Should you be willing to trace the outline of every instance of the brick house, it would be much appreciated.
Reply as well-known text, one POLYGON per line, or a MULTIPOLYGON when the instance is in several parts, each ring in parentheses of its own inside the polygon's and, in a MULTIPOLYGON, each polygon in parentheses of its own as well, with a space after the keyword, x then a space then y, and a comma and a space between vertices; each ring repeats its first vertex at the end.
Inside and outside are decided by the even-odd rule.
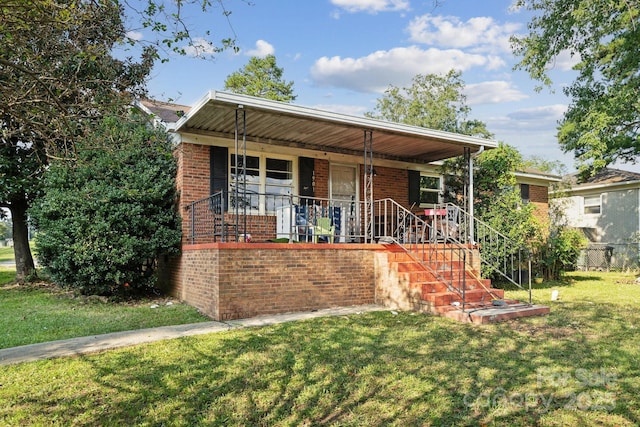
POLYGON ((466 209, 439 206, 442 181, 433 162, 456 156, 467 156, 471 165, 473 153, 498 146, 495 141, 308 108, 248 96, 212 91, 192 107, 145 101, 140 106, 173 134, 178 168, 177 183, 183 231, 182 255, 168 263, 170 292, 217 320, 340 306, 376 303, 398 308, 437 312, 502 298, 502 294, 479 277, 480 255, 466 234, 473 223, 472 205, 466 209))
POLYGON ((536 217, 544 224, 548 225, 550 221, 549 210, 549 196, 550 186, 559 184, 562 179, 560 176, 529 168, 515 173, 516 180, 520 191, 521 198, 524 203, 531 203, 535 208, 536 217))

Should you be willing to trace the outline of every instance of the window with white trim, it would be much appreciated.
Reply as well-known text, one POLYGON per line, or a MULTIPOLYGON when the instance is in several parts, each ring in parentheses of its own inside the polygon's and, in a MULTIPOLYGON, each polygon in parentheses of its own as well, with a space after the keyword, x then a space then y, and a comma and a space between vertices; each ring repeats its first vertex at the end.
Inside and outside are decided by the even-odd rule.
POLYGON ((440 203, 441 183, 441 176, 420 175, 420 205, 434 205, 440 203))
POLYGON ((595 196, 587 196, 583 197, 583 210, 584 214, 601 214, 601 195, 595 196))
MULTIPOLYGON (((294 181, 293 158, 274 156, 270 154, 257 156, 247 154, 245 163, 246 177, 246 195, 241 202, 239 208, 246 208, 254 213, 272 213, 280 206, 287 205, 290 201, 285 197, 294 193, 294 181)), ((235 194, 236 184, 241 186, 237 188, 242 192, 243 174, 241 161, 242 157, 238 156, 238 165, 236 169, 236 154, 230 153, 230 190, 229 194, 230 198, 229 207, 235 208, 235 194)))

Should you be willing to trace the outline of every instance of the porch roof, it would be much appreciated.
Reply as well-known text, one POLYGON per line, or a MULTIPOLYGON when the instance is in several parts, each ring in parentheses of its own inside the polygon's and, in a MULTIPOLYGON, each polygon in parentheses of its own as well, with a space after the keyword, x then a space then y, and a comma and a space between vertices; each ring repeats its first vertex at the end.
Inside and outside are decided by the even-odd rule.
MULTIPOLYGON (((435 161, 462 155, 466 146, 475 152, 485 148, 496 148, 496 141, 425 128, 348 115, 244 95, 214 91, 210 91, 175 123, 175 132, 202 134, 226 138, 235 138, 236 122, 236 109, 246 110, 246 140, 258 143, 356 155, 362 155, 364 147, 364 131, 372 131, 374 157, 418 163, 435 161)), ((241 139, 243 128, 241 121, 238 130, 241 139)))

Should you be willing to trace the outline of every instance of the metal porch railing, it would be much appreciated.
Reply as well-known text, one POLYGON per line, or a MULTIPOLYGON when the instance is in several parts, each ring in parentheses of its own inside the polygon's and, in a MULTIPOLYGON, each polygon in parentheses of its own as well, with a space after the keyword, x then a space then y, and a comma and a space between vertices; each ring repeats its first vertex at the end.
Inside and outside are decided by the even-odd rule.
POLYGON ((267 241, 351 243, 364 241, 363 219, 363 203, 353 200, 342 200, 315 198, 293 195, 279 195, 260 193, 246 193, 236 199, 235 193, 218 192, 209 197, 193 202, 187 206, 188 217, 190 222, 187 237, 190 243, 207 242, 224 242, 267 241))
MULTIPOLYGON (((365 241, 363 202, 352 200, 341 200, 316 198, 293 195, 278 195, 258 193, 247 193, 237 198, 234 193, 219 192, 209 197, 191 203, 187 207, 190 222, 187 237, 190 243, 213 242, 274 241, 297 242, 359 243, 365 241)), ((476 218, 472 219, 468 213, 457 206, 449 204, 438 207, 433 211, 437 214, 429 223, 391 199, 382 199, 374 202, 372 223, 375 241, 398 244, 417 262, 447 285, 451 291, 457 292, 465 303, 467 272, 467 263, 471 258, 469 244, 478 245, 482 266, 522 289, 528 284, 531 303, 531 261, 530 252, 476 218)))
POLYGON ((397 243, 408 254, 427 271, 433 274, 438 280, 447 285, 449 291, 458 293, 462 301, 462 307, 464 311, 466 303, 468 248, 455 241, 449 241, 442 232, 390 198, 374 201, 374 227, 376 238, 381 242, 397 243))
POLYGON ((530 250, 496 230, 486 223, 471 215, 457 205, 447 204, 436 207, 446 212, 446 216, 441 221, 441 232, 446 234, 450 240, 454 240, 460 243, 469 243, 475 245, 479 248, 482 265, 491 273, 523 290, 527 290, 529 295, 529 303, 532 303, 531 289, 532 259, 530 250))

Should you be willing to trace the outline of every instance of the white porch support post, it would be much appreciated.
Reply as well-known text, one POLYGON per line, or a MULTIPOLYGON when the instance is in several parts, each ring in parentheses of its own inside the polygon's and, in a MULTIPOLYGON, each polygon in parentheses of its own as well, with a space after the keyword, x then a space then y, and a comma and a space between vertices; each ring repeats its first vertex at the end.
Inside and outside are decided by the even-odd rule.
POLYGON ((484 150, 485 147, 482 145, 475 153, 471 154, 469 148, 469 156, 468 169, 469 179, 468 202, 468 210, 470 219, 469 230, 469 243, 476 244, 475 233, 475 226, 474 203, 474 158, 478 157, 484 150))
POLYGON ((374 214, 373 210, 374 206, 373 200, 373 178, 374 174, 373 169, 373 139, 371 130, 364 130, 364 212, 364 229, 365 233, 364 238, 365 243, 374 243, 374 214))
POLYGON ((468 161, 468 192, 467 190, 468 197, 467 197, 469 217, 470 221, 469 226, 469 234, 468 238, 470 243, 475 243, 475 232, 474 228, 475 224, 474 213, 474 178, 473 174, 474 162, 473 163, 474 156, 471 155, 470 150, 468 148, 464 150, 469 150, 468 161))

